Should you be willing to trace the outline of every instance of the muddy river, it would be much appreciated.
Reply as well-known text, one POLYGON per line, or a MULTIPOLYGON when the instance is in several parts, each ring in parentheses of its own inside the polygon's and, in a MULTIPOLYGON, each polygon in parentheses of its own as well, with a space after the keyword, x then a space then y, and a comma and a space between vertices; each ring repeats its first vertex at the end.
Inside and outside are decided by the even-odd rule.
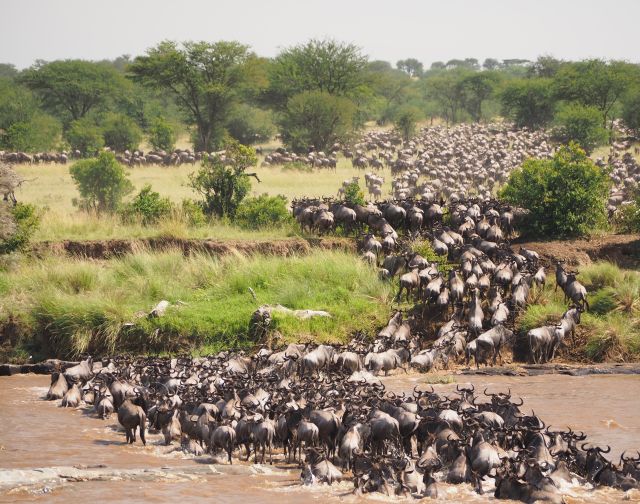
MULTIPOLYGON (((290 502, 373 502, 378 501, 411 502, 412 498, 391 498, 380 495, 355 498, 351 481, 329 486, 306 487, 299 484, 300 468, 276 463, 272 466, 252 466, 234 461, 234 466, 222 464, 208 456, 196 458, 186 455, 175 446, 164 447, 159 435, 149 435, 147 445, 124 445, 124 435, 117 427, 117 419, 99 420, 82 408, 71 410, 58 407, 59 401, 49 402, 41 400, 48 388, 49 376, 18 375, 0 378, 0 502, 40 502, 44 503, 98 501, 135 503, 142 502, 252 502, 284 504, 290 502)), ((595 375, 580 377, 560 375, 544 375, 533 377, 457 377, 460 384, 473 383, 479 393, 486 387, 491 391, 505 391, 510 388, 513 395, 523 397, 525 411, 532 409, 548 424, 560 428, 570 427, 588 433, 590 442, 612 446, 611 455, 616 461, 623 450, 640 450, 640 375, 595 375)), ((614 503, 624 501, 640 502, 640 491, 624 493, 607 489, 594 491, 580 485, 569 485, 563 489, 567 502, 614 503)), ((485 487, 487 495, 477 496, 468 485, 443 485, 441 493, 445 499, 457 502, 482 502, 493 500, 490 480, 485 487)), ((426 377, 419 375, 400 375, 384 379, 388 388, 397 392, 410 391, 426 377)), ((453 385, 434 385, 437 391, 455 390, 453 385)))

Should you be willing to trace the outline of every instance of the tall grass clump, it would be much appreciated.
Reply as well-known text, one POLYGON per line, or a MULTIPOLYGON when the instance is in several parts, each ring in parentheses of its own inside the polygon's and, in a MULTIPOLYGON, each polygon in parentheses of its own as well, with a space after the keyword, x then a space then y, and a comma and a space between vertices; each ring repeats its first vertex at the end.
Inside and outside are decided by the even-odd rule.
MULTIPOLYGON (((625 361, 638 359, 640 355, 640 274, 636 271, 624 270, 612 263, 603 261, 579 268, 578 280, 587 288, 590 310, 582 314, 581 323, 577 330, 577 347, 569 349, 572 354, 591 361, 625 361)), ((518 319, 518 330, 522 335, 533 328, 558 322, 562 314, 568 307, 561 289, 555 290, 555 284, 552 279, 545 288, 533 295, 533 301, 518 319)))
POLYGON ((332 317, 303 320, 281 313, 273 313, 273 332, 283 342, 301 340, 344 343, 354 331, 372 331, 385 322, 389 314, 390 286, 379 280, 375 271, 350 254, 330 251, 317 251, 308 255, 284 258, 277 256, 244 256, 239 253, 217 258, 202 254, 184 255, 180 249, 157 253, 142 249, 136 253, 106 261, 74 259, 63 256, 49 256, 37 260, 25 258, 0 272, 0 330, 10 323, 15 325, 20 336, 18 347, 40 357, 55 355, 68 358, 89 352, 95 355, 122 352, 162 352, 243 347, 254 345, 247 335, 251 313, 261 304, 282 305, 292 309, 326 310, 332 317), (165 316, 149 319, 148 312, 163 298, 172 303, 165 316))

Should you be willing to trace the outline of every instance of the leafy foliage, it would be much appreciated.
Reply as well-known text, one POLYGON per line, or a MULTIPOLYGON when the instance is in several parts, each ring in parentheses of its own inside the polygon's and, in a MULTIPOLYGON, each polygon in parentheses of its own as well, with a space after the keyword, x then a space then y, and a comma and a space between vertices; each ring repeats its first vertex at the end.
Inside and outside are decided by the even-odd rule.
POLYGON ((506 186, 501 190, 500 197, 529 211, 529 218, 523 219, 522 226, 524 232, 535 236, 554 237, 581 235, 587 235, 606 221, 605 205, 610 183, 607 173, 601 168, 595 165, 577 145, 571 144, 558 150, 551 160, 530 159, 524 162, 522 167, 512 172, 506 186))
POLYGON ((144 225, 148 225, 156 223, 161 219, 169 216, 173 210, 173 206, 169 198, 165 197, 161 197, 159 193, 152 190, 151 185, 145 185, 135 197, 120 210, 122 216, 125 221, 139 220, 144 225))
POLYGON ((128 150, 136 150, 142 139, 142 131, 135 122, 124 114, 119 114, 113 113, 108 115, 103 124, 102 128, 104 144, 116 151, 121 152, 128 150))
POLYGON ((640 232, 640 190, 636 189, 630 204, 621 205, 617 210, 615 216, 615 225, 619 231, 629 233, 640 232))
POLYGON ((327 150, 336 142, 345 141, 353 131, 354 116, 356 111, 355 106, 349 99, 319 91, 310 91, 293 96, 288 102, 286 109, 280 116, 279 125, 284 143, 296 152, 305 152, 312 146, 317 150, 327 150))
POLYGON ((107 152, 102 152, 98 158, 78 161, 70 169, 71 176, 75 183, 82 198, 78 203, 81 208, 97 212, 115 212, 119 207, 123 198, 134 189, 123 168, 116 160, 114 154, 107 152))
POLYGON ((174 129, 168 121, 161 116, 155 119, 152 124, 149 133, 149 141, 154 150, 163 150, 167 152, 173 151, 175 147, 176 137, 174 129))
POLYGON ((240 144, 236 141, 229 140, 225 148, 224 158, 216 155, 204 158, 200 168, 196 173, 190 174, 190 186, 203 197, 203 211, 209 215, 213 214, 219 217, 234 217, 238 206, 248 193, 251 187, 249 176, 257 176, 253 174, 247 174, 246 169, 256 165, 257 159, 254 149, 240 144))
POLYGON ((15 122, 6 129, 4 134, 0 134, 0 146, 14 151, 35 152, 51 150, 60 143, 62 128, 58 120, 51 116, 45 114, 35 113, 28 121, 22 122, 15 122))
POLYGON ((34 205, 19 203, 9 209, 10 205, 0 202, 0 223, 7 223, 7 229, 0 233, 0 255, 25 250, 33 233, 37 230, 40 220, 40 214, 34 205))
POLYGON ((420 111, 412 107, 408 107, 401 110, 396 117, 394 121, 395 128, 401 135, 404 140, 407 141, 415 134, 417 122, 420 117, 420 111))
POLYGON ((348 184, 347 184, 344 190, 344 198, 345 202, 351 205, 358 205, 365 206, 366 204, 365 197, 364 193, 357 182, 354 181, 348 184))
POLYGON ((227 130, 230 135, 244 145, 249 145, 261 142, 266 142, 272 137, 275 132, 275 126, 272 119, 272 114, 268 111, 245 104, 240 104, 235 107, 231 113, 227 125, 227 130))
POLYGON ((247 46, 234 42, 220 41, 215 43, 199 42, 186 42, 179 46, 176 42, 164 41, 157 46, 148 50, 146 55, 138 57, 129 68, 132 78, 137 82, 150 87, 164 90, 172 94, 185 115, 189 124, 195 126, 196 136, 195 149, 209 151, 216 150, 223 144, 224 126, 237 97, 236 88, 245 80, 244 65, 249 55, 247 46))
POLYGON ((560 108, 554 120, 555 124, 554 135, 558 140, 564 143, 575 142, 588 153, 592 152, 594 148, 607 142, 609 137, 608 132, 602 125, 600 112, 596 107, 585 106, 575 103, 571 103, 565 105, 560 108))
POLYGON ((284 50, 276 57, 270 69, 269 78, 270 82, 269 93, 271 101, 279 108, 284 108, 288 106, 290 98, 301 93, 316 91, 330 95, 354 97, 363 92, 364 75, 363 71, 367 60, 358 47, 352 44, 339 43, 333 40, 317 40, 313 39, 305 44, 298 45, 284 50))
POLYGON ((102 132, 98 126, 89 118, 84 118, 72 122, 65 136, 70 145, 73 150, 78 150, 83 156, 88 157, 96 155, 101 150, 104 145, 104 141, 102 132))
POLYGON ((20 75, 19 80, 40 96, 46 109, 66 122, 83 118, 91 111, 106 108, 114 97, 123 94, 128 84, 122 75, 112 67, 106 64, 80 60, 58 60, 60 61, 38 63, 20 75))
POLYGON ((622 104, 622 117, 626 126, 640 133, 640 87, 629 91, 622 104))
POLYGON ((256 197, 247 198, 241 202, 236 213, 235 222, 244 228, 251 229, 259 229, 271 227, 281 226, 291 221, 292 217, 288 209, 288 202, 286 197, 280 195, 276 196, 269 196, 267 193, 256 197))
POLYGON ((540 78, 538 79, 526 79, 511 81, 504 88, 500 96, 502 105, 503 114, 513 120, 517 126, 533 128, 543 127, 550 123, 553 117, 555 109, 555 99, 551 88, 552 80, 540 78))

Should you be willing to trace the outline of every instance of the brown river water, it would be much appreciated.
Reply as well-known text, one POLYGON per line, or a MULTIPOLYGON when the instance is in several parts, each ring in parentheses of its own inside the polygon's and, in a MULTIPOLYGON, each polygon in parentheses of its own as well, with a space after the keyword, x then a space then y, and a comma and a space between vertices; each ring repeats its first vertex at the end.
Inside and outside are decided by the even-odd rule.
MULTIPOLYGON (((206 457, 195 458, 185 455, 174 446, 164 447, 159 435, 148 435, 147 445, 124 445, 124 433, 118 430, 115 416, 108 420, 99 420, 83 409, 63 409, 58 406, 59 401, 42 401, 49 384, 49 376, 19 375, 0 378, 0 502, 68 503, 101 501, 130 503, 251 502, 278 504, 316 501, 325 503, 394 502, 413 502, 413 497, 388 497, 380 494, 357 498, 352 494, 353 484, 348 481, 333 486, 319 485, 311 487, 300 485, 300 469, 277 462, 272 466, 253 466, 237 462, 231 467, 206 457), (162 472, 163 477, 126 477, 116 474, 90 479, 69 477, 48 481, 32 477, 52 469, 56 476, 72 466, 109 471, 145 470, 162 472)), ((524 398, 524 411, 534 410, 546 423, 559 428, 569 427, 587 432, 591 442, 613 447, 610 456, 617 460, 623 450, 640 450, 640 375, 595 375, 579 377, 551 374, 533 377, 456 377, 461 385, 473 383, 479 393, 486 387, 491 391, 505 391, 510 388, 513 395, 524 398)), ((562 489, 567 503, 599 503, 640 502, 640 491, 623 492, 607 489, 595 490, 575 484, 562 489)), ((494 500, 492 484, 489 480, 485 485, 486 494, 480 497, 467 485, 441 485, 441 498, 454 502, 483 502, 494 500)), ((384 379, 388 389, 409 393, 417 383, 424 388, 425 375, 397 375, 384 379)), ((438 392, 454 390, 455 384, 433 386, 438 392)))

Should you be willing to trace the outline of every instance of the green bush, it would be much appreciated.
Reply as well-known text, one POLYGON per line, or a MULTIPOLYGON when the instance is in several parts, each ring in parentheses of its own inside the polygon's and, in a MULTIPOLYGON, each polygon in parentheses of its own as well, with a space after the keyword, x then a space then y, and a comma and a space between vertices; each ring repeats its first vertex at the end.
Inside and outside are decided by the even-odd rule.
POLYGON ((226 125, 227 130, 230 135, 241 143, 247 145, 268 141, 272 137, 275 132, 275 126, 273 122, 271 112, 244 104, 240 104, 234 108, 226 125))
POLYGON ((595 147, 605 144, 608 140, 609 136, 608 132, 602 125, 602 116, 599 110, 595 107, 585 106, 575 103, 571 103, 563 106, 558 110, 554 120, 555 125, 554 132, 554 137, 558 140, 563 143, 575 142, 588 153, 591 153, 595 147))
POLYGON ((34 205, 18 203, 9 210, 10 218, 12 219, 11 226, 11 232, 6 236, 0 236, 0 255, 7 254, 13 252, 25 250, 33 233, 37 230, 40 220, 40 214, 34 205))
POLYGON ((357 182, 351 182, 345 187, 344 194, 344 201, 352 205, 358 205, 365 206, 366 204, 365 197, 364 193, 357 182))
POLYGON ((328 150, 334 143, 347 141, 353 130, 356 108, 353 102, 347 98, 332 95, 326 92, 314 91, 297 94, 288 100, 286 109, 279 118, 279 127, 284 143, 296 152, 306 152, 312 146, 317 150, 328 150))
POLYGON ((640 87, 629 92, 622 102, 622 117, 626 126, 640 133, 640 87))
POLYGON ((145 185, 135 197, 120 210, 123 221, 128 222, 139 220, 144 225, 148 225, 156 223, 161 219, 169 216, 173 210, 173 206, 169 198, 161 197, 159 193, 152 191, 151 185, 145 185))
POLYGON ((640 190, 636 190, 634 195, 633 195, 631 203, 619 206, 615 214, 614 223, 616 227, 619 231, 629 233, 640 232, 640 190))
POLYGON ((515 122, 518 127, 524 127, 535 128, 547 125, 553 118, 555 107, 555 100, 551 86, 552 80, 543 78, 523 79, 510 81, 503 90, 500 96, 503 114, 515 122))
POLYGON ((7 149, 16 151, 35 152, 52 150, 59 143, 62 131, 62 126, 54 117, 44 114, 36 114, 27 121, 12 123, 6 130, 4 134, 0 134, 0 145, 7 149))
POLYGON ((417 122, 420 118, 420 111, 412 107, 408 107, 400 110, 397 114, 394 120, 394 124, 395 128, 405 141, 408 141, 415 134, 417 122))
POLYGON ((117 114, 109 114, 103 123, 102 128, 102 132, 105 145, 118 152, 123 152, 126 150, 136 150, 142 139, 142 131, 132 119, 123 114, 117 114))
POLYGON ((84 209, 99 212, 115 212, 119 207, 123 198, 133 190, 133 186, 129 180, 123 167, 117 161, 113 153, 107 152, 102 152, 97 159, 88 159, 79 161, 70 167, 70 173, 77 187, 82 199, 73 203, 84 209))
POLYGON ((259 229, 263 228, 281 226, 291 221, 292 217, 288 209, 287 198, 283 196, 270 196, 266 193, 257 197, 246 198, 239 206, 236 215, 236 221, 241 227, 249 229, 259 229))
POLYGON ((181 210, 183 219, 191 226, 195 227, 205 225, 207 220, 205 215, 203 211, 202 205, 190 199, 183 199, 181 203, 181 210))
POLYGON ((239 205, 252 187, 246 169, 253 166, 258 162, 254 149, 240 144, 236 141, 230 139, 226 144, 224 160, 218 156, 211 156, 204 159, 200 169, 195 173, 189 175, 191 187, 203 197, 202 203, 204 212, 209 215, 214 214, 219 217, 229 217, 233 218, 239 205))
POLYGON ((524 233, 535 236, 554 237, 587 235, 606 222, 605 206, 610 184, 610 180, 606 171, 595 165, 577 145, 573 144, 559 149, 551 160, 529 159, 524 162, 521 168, 514 170, 511 174, 506 185, 500 190, 500 197, 506 201, 529 211, 529 216, 521 221, 520 227, 524 233))
POLYGON ((69 144, 73 150, 78 150, 83 156, 88 157, 95 156, 101 150, 104 145, 104 140, 101 130, 95 125, 93 121, 87 118, 83 118, 72 122, 65 136, 69 144))
POLYGON ((161 116, 154 119, 149 131, 149 141, 154 150, 163 150, 167 152, 172 152, 175 148, 176 135, 174 129, 170 123, 164 119, 165 118, 161 116))

